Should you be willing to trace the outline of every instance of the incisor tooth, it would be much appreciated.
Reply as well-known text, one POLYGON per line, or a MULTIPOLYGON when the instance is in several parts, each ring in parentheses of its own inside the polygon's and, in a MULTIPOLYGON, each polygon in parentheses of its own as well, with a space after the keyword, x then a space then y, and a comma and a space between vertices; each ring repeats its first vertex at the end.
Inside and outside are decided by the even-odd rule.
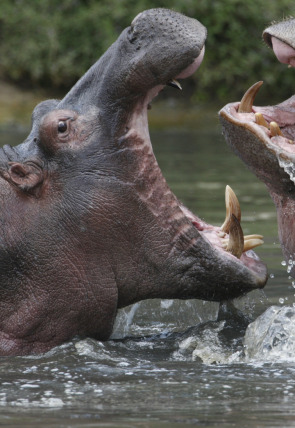
POLYGON ((271 136, 275 137, 276 136, 283 136, 283 135, 280 129, 278 124, 276 122, 272 121, 271 123, 270 121, 270 130, 271 136))
POLYGON ((241 221, 241 211, 239 202, 234 192, 231 188, 231 187, 227 185, 226 187, 225 194, 226 216, 225 220, 222 226, 221 225, 221 230, 225 232, 225 233, 229 233, 229 231, 231 220, 232 213, 239 222, 241 221))
POLYGON ((258 239, 263 240, 263 236, 261 235, 255 234, 251 234, 253 235, 248 235, 244 236, 244 241, 247 241, 253 239, 258 239))
POLYGON ((245 252, 258 246, 262 245, 265 242, 261 239, 249 239, 244 242, 244 247, 243 252, 245 252))
POLYGON ((256 96, 260 88, 263 83, 263 81, 259 81, 250 87, 243 96, 239 106, 238 111, 240 113, 251 113, 252 111, 252 107, 256 96))
POLYGON ((226 250, 235 256, 235 257, 240 258, 243 252, 244 248, 244 238, 242 229, 240 225, 240 223, 233 213, 231 216, 229 235, 229 241, 226 250))
POLYGON ((257 112, 256 114, 255 112, 255 115, 256 123, 261 126, 263 126, 267 128, 269 127, 269 126, 264 117, 262 113, 257 112))

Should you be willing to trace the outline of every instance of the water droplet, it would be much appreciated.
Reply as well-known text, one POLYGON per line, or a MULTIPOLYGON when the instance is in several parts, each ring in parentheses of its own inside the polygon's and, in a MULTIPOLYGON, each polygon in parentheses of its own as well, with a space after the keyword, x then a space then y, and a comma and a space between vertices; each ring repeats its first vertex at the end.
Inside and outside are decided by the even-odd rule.
POLYGON ((283 304, 284 302, 284 298, 279 298, 279 303, 283 304))
POLYGON ((286 261, 283 260, 281 263, 282 266, 286 266, 287 265, 286 261))
MULTIPOLYGON (((272 279, 276 276, 272 273, 269 275, 271 279, 272 279)), ((294 282, 294 286, 293 286, 293 282, 292 285, 294 288, 295 288, 295 284, 294 282)))

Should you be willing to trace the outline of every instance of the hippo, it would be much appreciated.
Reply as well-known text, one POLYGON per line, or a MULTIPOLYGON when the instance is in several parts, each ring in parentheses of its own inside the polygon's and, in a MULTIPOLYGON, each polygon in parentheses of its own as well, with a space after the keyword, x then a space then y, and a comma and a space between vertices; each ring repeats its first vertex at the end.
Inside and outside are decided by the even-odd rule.
POLYGON ((37 105, 32 114, 32 127, 27 139, 16 147, 4 146, 0 154, 1 231, 0 236, 0 355, 20 355, 42 353, 76 336, 105 340, 109 338, 118 309, 144 299, 160 298, 175 299, 198 299, 221 301, 234 298, 265 285, 267 278, 266 268, 251 249, 260 238, 243 236, 238 203, 231 189, 227 188, 227 214, 223 227, 212 226, 204 222, 181 203, 168 187, 153 153, 148 130, 147 112, 153 98, 166 86, 181 87, 179 80, 190 76, 203 61, 206 28, 196 20, 160 7, 140 13, 99 60, 91 67, 62 100, 47 100, 37 105))
MULTIPOLYGON (((222 108, 219 113, 225 138, 234 151, 257 177, 265 183, 276 207, 277 213, 279 237, 284 256, 288 263, 288 271, 295 278, 295 225, 294 221, 295 203, 295 107, 295 96, 275 106, 258 107, 253 105, 257 93, 263 82, 259 81, 247 91, 240 102, 231 103, 222 108)), ((268 27, 263 33, 263 38, 267 45, 272 48, 279 61, 287 64, 291 67, 295 67, 295 18, 289 18, 268 27)))

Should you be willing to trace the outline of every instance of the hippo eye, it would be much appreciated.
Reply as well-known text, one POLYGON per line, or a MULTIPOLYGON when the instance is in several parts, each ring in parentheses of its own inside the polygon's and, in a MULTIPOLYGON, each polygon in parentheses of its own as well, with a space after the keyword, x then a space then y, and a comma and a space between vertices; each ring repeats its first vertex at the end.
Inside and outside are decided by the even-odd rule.
POLYGON ((58 131, 59 133, 63 133, 67 131, 68 125, 67 127, 67 122, 65 121, 59 121, 58 126, 58 131))

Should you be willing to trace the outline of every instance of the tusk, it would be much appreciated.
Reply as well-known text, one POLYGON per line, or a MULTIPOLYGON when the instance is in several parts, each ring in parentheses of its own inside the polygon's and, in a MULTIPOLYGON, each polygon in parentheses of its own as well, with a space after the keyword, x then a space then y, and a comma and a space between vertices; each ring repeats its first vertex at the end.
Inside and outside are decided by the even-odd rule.
POLYGON ((226 216, 225 220, 222 226, 218 235, 221 239, 222 243, 222 247, 227 251, 231 253, 238 258, 240 258, 243 252, 244 252, 263 244, 263 236, 256 234, 248 235, 244 236, 242 228, 240 224, 241 218, 241 211, 239 202, 237 197, 231 187, 227 185, 225 192, 226 216), (224 239, 225 234, 229 234, 229 237, 224 239))
POLYGON ((226 216, 225 220, 222 226, 221 225, 221 230, 226 233, 229 233, 229 231, 231 220, 232 213, 239 222, 241 221, 241 211, 239 201, 231 187, 227 185, 226 187, 225 194, 226 216))
POLYGON ((226 250, 235 256, 235 257, 240 258, 244 250, 244 240, 243 231, 241 227, 240 223, 233 213, 231 217, 229 233, 229 241, 226 250))
POLYGON ((279 126, 276 122, 272 121, 271 123, 270 121, 270 132, 272 137, 279 136, 283 136, 283 135, 279 126))
POLYGON ((240 113, 251 113, 252 111, 252 107, 256 96, 260 88, 263 83, 263 81, 259 81, 250 87, 243 96, 239 106, 238 111, 240 113))
POLYGON ((173 79, 167 83, 167 85, 178 89, 181 90, 182 90, 182 88, 180 84, 177 80, 173 79))
POLYGON ((267 128, 269 128, 269 126, 264 117, 262 113, 257 112, 256 114, 255 112, 255 115, 256 123, 261 126, 263 126, 267 128))

